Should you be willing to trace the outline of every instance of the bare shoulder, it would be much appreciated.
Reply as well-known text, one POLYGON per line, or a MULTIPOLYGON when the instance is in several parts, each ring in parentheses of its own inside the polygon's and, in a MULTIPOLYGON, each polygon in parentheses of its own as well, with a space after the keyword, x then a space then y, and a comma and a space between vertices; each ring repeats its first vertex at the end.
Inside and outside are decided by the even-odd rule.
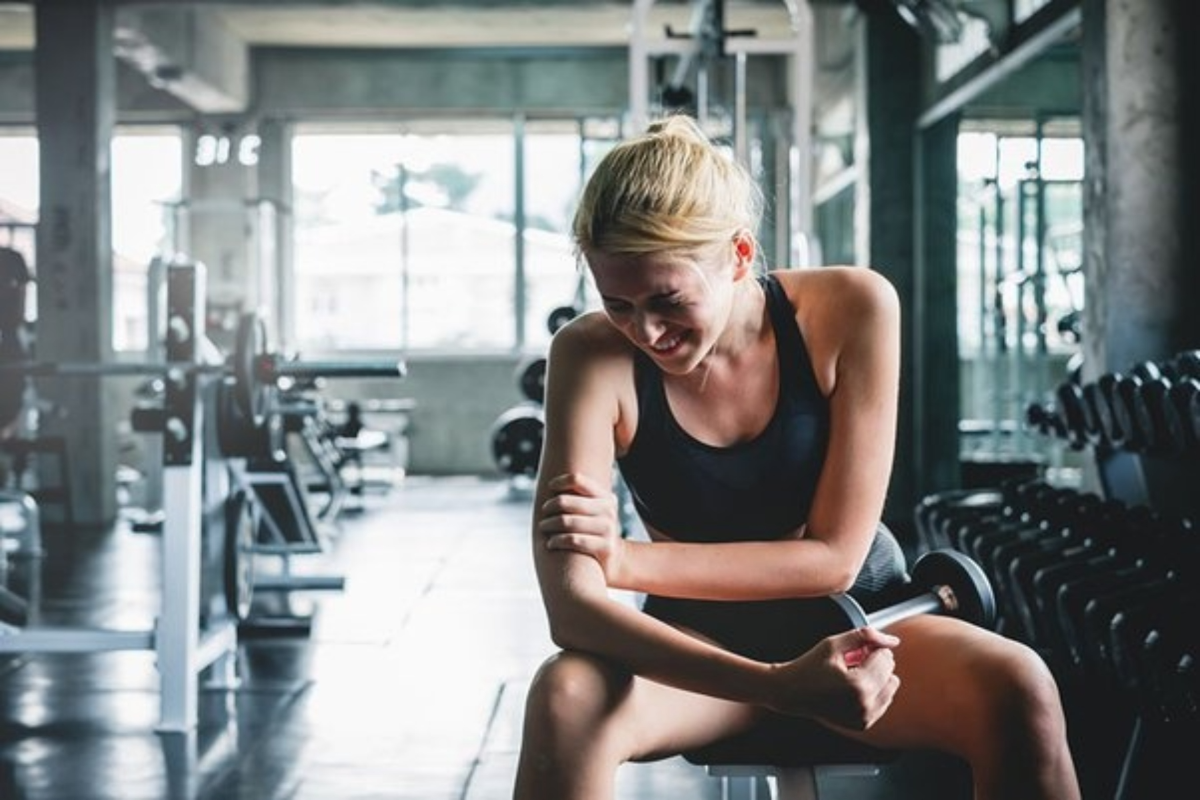
POLYGON ((797 310, 805 315, 824 312, 844 319, 846 312, 865 313, 895 313, 899 304, 895 288, 885 276, 871 268, 854 266, 830 266, 815 268, 782 270, 771 273, 777 277, 797 310))
POLYGON ((581 393, 597 393, 625 400, 625 394, 632 391, 633 347, 625 337, 614 328, 602 312, 589 312, 577 317, 558 331, 552 339, 548 362, 547 380, 560 395, 577 396, 581 393))
POLYGON ((568 362, 571 367, 596 367, 613 360, 629 360, 632 350, 630 344, 609 322, 602 312, 592 311, 583 314, 573 319, 556 333, 551 342, 550 357, 552 362, 568 362))
POLYGON ((774 272, 796 310, 797 323, 803 334, 819 383, 828 391, 836 384, 839 368, 858 360, 864 350, 890 350, 899 345, 900 305, 896 290, 886 277, 866 267, 821 267, 774 272))

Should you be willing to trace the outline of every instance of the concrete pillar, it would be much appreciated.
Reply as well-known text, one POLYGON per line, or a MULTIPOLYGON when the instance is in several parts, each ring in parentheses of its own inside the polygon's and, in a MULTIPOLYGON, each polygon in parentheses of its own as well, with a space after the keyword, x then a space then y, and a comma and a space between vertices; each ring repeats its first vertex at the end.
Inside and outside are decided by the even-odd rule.
MULTIPOLYGON (((241 311, 257 309, 259 302, 255 265, 257 233, 254 168, 241 163, 238 156, 240 135, 234 128, 218 128, 204 133, 217 138, 224 137, 229 147, 218 160, 205 156, 199 165, 194 158, 189 165, 188 183, 190 192, 183 212, 187 219, 187 236, 182 247, 186 256, 205 265, 208 273, 207 300, 210 332, 215 343, 222 348, 231 348, 234 343, 237 314, 241 311)), ((214 152, 209 146, 215 139, 199 141, 198 149, 210 156, 214 152)))
POLYGON ((920 131, 918 155, 918 192, 915 205, 919 209, 912 306, 905 309, 913 343, 907 365, 913 374, 912 402, 913 448, 911 461, 914 501, 930 493, 956 487, 963 482, 958 425, 961 415, 957 290, 957 205, 958 195, 957 146, 959 115, 951 114, 920 131))
POLYGON ((1194 241, 1196 185, 1195 126, 1190 70, 1193 66, 1197 24, 1181 0, 1084 0, 1085 139, 1089 148, 1085 216, 1089 239, 1086 255, 1085 378, 1091 379, 1107 371, 1125 371, 1139 361, 1165 359, 1181 349, 1200 347, 1200 268, 1194 241))
MULTIPOLYGON (((858 120, 860 138, 865 130, 866 140, 860 150, 857 224, 867 227, 858 243, 869 265, 889 278, 899 295, 904 317, 902 333, 903 364, 896 454, 885 517, 889 523, 902 529, 911 527, 912 510, 918 497, 919 481, 916 448, 922 409, 916 407, 920 377, 914 372, 914 337, 917 303, 915 275, 916 243, 916 124, 921 104, 920 43, 916 33, 899 18, 891 4, 878 2, 867 5, 860 43, 861 62, 858 120)), ((939 407, 933 417, 943 419, 956 417, 955 411, 939 407)), ((940 375, 939 380, 950 381, 951 375, 940 375)), ((927 308, 926 313, 940 313, 935 309, 927 308)), ((947 299, 953 310, 954 297, 947 299)))
POLYGON ((259 121, 258 132, 261 141, 258 157, 258 182, 261 201, 271 205, 275 210, 276 224, 272 243, 275 274, 271 276, 275 295, 270 311, 273 324, 269 328, 272 336, 271 341, 284 351, 293 351, 295 282, 293 276, 293 237, 291 149, 292 125, 284 120, 271 118, 259 121))
MULTIPOLYGON (((37 358, 54 361, 98 361, 111 359, 113 286, 110 220, 110 143, 115 114, 115 65, 113 53, 112 10, 109 4, 47 0, 36 4, 36 112, 40 151, 40 217, 37 235, 38 297, 37 358)), ((103 525, 115 519, 117 449, 109 394, 117 390, 111 383, 89 379, 48 379, 38 381, 39 394, 58 409, 42 416, 42 433, 65 437, 70 463, 70 491, 75 521, 88 525, 103 525)), ((43 484, 56 480, 57 465, 45 464, 42 471, 43 484)))

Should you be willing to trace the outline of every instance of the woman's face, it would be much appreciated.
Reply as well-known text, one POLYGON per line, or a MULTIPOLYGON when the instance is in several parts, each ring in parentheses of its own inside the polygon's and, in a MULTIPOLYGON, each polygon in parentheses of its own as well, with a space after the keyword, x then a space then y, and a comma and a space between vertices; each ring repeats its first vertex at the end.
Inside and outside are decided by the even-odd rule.
POLYGON ((724 245, 691 252, 666 252, 636 255, 589 254, 588 263, 608 317, 612 324, 651 358, 665 372, 682 375, 694 369, 712 349, 728 322, 733 293, 735 254, 733 247, 724 245))

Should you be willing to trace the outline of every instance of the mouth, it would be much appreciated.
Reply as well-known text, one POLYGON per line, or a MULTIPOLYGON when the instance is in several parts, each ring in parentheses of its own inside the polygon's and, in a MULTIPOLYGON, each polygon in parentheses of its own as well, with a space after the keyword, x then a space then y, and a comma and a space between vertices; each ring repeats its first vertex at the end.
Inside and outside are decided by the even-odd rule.
POLYGON ((647 345, 648 349, 654 354, 660 356, 670 356, 677 352, 682 346, 686 339, 685 333, 675 333, 664 337, 657 342, 647 345))

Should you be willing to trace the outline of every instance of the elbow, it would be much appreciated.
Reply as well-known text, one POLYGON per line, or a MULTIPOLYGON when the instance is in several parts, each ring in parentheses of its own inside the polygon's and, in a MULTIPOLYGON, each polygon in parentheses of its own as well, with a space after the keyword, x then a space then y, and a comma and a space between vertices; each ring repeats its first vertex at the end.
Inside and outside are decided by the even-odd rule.
POLYGON ((562 650, 590 650, 594 645, 587 633, 596 627, 589 622, 586 610, 582 608, 576 608, 571 610, 563 609, 549 616, 549 633, 551 640, 556 647, 562 650))
POLYGON ((565 624, 562 620, 550 620, 549 632, 551 641, 558 648, 562 650, 576 650, 580 649, 579 637, 576 634, 577 630, 576 626, 565 624))
POLYGON ((857 576, 857 571, 846 569, 830 575, 829 594, 840 593, 846 593, 854 586, 857 576))
POLYGON ((829 548, 827 552, 824 567, 821 571, 824 594, 844 593, 849 591, 855 584, 862 566, 861 560, 848 557, 840 548, 829 548))

